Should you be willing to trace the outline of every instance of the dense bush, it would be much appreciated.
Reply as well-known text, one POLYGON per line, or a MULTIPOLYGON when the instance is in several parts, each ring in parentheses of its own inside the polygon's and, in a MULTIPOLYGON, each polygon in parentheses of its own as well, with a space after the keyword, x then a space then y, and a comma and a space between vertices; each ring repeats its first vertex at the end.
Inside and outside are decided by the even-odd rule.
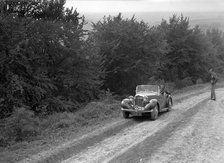
POLYGON ((98 119, 106 119, 110 117, 113 117, 115 113, 116 114, 119 115, 119 113, 120 107, 119 109, 120 103, 118 102, 108 103, 107 99, 106 101, 100 102, 92 102, 87 105, 81 112, 76 115, 79 115, 80 117, 84 117, 82 118, 91 120, 98 119))
POLYGON ((3 122, 2 120, 1 132, 2 142, 4 137, 4 143, 9 143, 21 141, 27 140, 26 141, 30 140, 30 138, 35 137, 39 134, 40 134, 40 130, 39 126, 40 122, 38 117, 35 117, 33 112, 24 108, 16 108, 10 117, 6 118, 3 122))
POLYGON ((112 103, 112 99, 108 100, 108 98, 107 97, 104 101, 92 102, 88 103, 84 108, 74 113, 68 112, 56 113, 45 117, 40 119, 40 123, 39 123, 41 130, 43 134, 48 130, 53 130, 63 128, 67 128, 72 126, 74 127, 78 127, 86 125, 90 125, 93 121, 100 122, 100 120, 104 120, 111 117, 114 117, 114 115, 119 115, 120 107, 119 109, 120 103, 114 99, 112 103))
POLYGON ((194 85, 193 84, 191 77, 187 77, 185 78, 184 79, 175 81, 175 87, 178 89, 188 86, 194 85))
POLYGON ((203 82, 204 81, 200 78, 196 80, 196 84, 202 84, 203 82))
POLYGON ((62 113, 57 113, 48 117, 47 116, 47 120, 46 118, 43 123, 41 123, 42 128, 48 129, 51 128, 53 129, 62 128, 68 127, 74 123, 75 123, 76 119, 77 118, 75 118, 73 113, 64 112, 62 113))

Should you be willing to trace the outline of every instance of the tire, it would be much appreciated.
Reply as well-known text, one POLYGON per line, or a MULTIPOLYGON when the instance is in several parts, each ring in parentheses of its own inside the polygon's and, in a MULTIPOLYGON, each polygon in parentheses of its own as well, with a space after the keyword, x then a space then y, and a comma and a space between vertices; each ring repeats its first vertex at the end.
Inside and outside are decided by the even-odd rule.
POLYGON ((169 112, 172 108, 173 102, 172 104, 172 100, 173 99, 169 98, 168 103, 168 107, 167 112, 169 112))
POLYGON ((129 117, 129 112, 125 111, 122 111, 123 118, 128 119, 129 117))
POLYGON ((159 114, 159 109, 157 104, 153 109, 154 110, 150 113, 151 119, 152 120, 156 120, 157 119, 159 114))

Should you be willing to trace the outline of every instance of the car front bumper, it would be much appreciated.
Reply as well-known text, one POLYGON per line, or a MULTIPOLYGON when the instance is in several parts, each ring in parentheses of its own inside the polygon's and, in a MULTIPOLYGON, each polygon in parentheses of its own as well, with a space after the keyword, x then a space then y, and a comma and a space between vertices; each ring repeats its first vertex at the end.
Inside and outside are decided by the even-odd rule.
POLYGON ((142 113, 150 113, 154 110, 153 109, 149 110, 145 110, 135 109, 129 109, 121 108, 121 111, 124 111, 129 112, 134 114, 137 113, 135 114, 142 113))

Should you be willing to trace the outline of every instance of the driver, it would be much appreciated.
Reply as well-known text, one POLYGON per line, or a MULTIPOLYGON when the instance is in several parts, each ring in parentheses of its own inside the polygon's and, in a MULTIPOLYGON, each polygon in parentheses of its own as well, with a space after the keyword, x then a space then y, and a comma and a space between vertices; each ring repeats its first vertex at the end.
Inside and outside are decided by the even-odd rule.
POLYGON ((162 95, 166 95, 166 91, 165 86, 163 83, 161 86, 160 84, 160 94, 162 95))

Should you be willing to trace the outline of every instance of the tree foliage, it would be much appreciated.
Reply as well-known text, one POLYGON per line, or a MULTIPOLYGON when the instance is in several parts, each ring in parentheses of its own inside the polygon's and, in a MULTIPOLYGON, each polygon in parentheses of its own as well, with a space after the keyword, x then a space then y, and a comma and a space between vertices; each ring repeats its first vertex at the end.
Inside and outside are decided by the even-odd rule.
POLYGON ((0 72, 1 78, 0 82, 1 100, 1 112, 3 116, 11 113, 14 107, 26 106, 37 112, 49 112, 69 110, 73 110, 80 106, 79 104, 90 100, 96 97, 98 88, 101 84, 100 80, 94 74, 93 64, 85 58, 85 46, 84 37, 87 33, 83 30, 84 18, 80 17, 76 10, 70 9, 65 10, 63 6, 66 1, 58 1, 54 0, 48 1, 22 1, 4 1, 0 17, 0 57, 1 63, 0 72))
POLYGON ((137 21, 134 17, 131 19, 123 19, 120 13, 117 17, 104 17, 104 20, 97 23, 93 25, 93 31, 91 34, 94 38, 95 45, 98 49, 98 53, 103 59, 102 65, 105 69, 106 75, 104 85, 105 88, 110 88, 112 92, 123 94, 129 93, 134 90, 136 85, 141 83, 145 83, 149 77, 153 75, 153 70, 155 70, 155 61, 159 55, 166 53, 167 46, 166 42, 162 40, 162 36, 153 28, 150 29, 148 25, 142 21, 137 21))
POLYGON ((210 53, 209 53, 208 57, 210 58, 211 62, 209 64, 210 68, 211 67, 213 66, 219 73, 223 73, 224 71, 224 66, 223 68, 224 62, 224 35, 223 31, 221 31, 217 29, 209 29, 206 31, 206 35, 207 41, 209 44, 210 53))
MULTIPOLYGON (((209 40, 208 36, 198 26, 190 27, 189 22, 189 18, 182 16, 178 17, 174 14, 169 20, 169 22, 163 20, 159 26, 165 34, 165 38, 170 48, 170 52, 166 54, 165 58, 163 62, 163 66, 160 67, 160 71, 161 71, 164 78, 169 81, 182 80, 190 77, 194 83, 195 83, 198 78, 202 78, 202 79, 206 80, 208 67, 215 66, 211 58, 215 56, 215 52, 212 46, 213 43, 209 40), (208 60, 207 60, 209 56, 213 56, 208 60)), ((217 61, 217 59, 213 58, 214 61, 217 61)))
POLYGON ((83 29, 85 22, 84 17, 80 17, 78 12, 72 9, 64 8, 65 0, 2 0, 0 4, 0 106, 1 118, 11 115, 15 108, 26 108, 35 111, 35 113, 51 113, 55 111, 71 111, 80 107, 80 105, 102 96, 102 90, 110 91, 121 95, 133 93, 137 84, 147 84, 152 78, 156 80, 163 80, 178 83, 179 87, 194 83, 200 79, 206 82, 208 74, 207 70, 212 67, 219 73, 223 73, 224 69, 223 65, 224 59, 224 33, 216 29, 210 29, 205 32, 201 30, 199 26, 191 27, 187 17, 173 15, 168 21, 164 20, 158 25, 151 27, 143 21, 137 21, 134 16, 130 19, 124 19, 121 14, 105 17, 100 21, 93 24, 93 30, 88 32, 83 29))
POLYGON ((109 88, 114 92, 121 94, 131 93, 137 84, 144 84, 148 82, 149 78, 160 79, 171 82, 180 83, 196 83, 198 79, 207 80, 208 73, 208 69, 212 67, 218 71, 223 73, 223 33, 218 30, 208 30, 206 33, 201 30, 199 26, 191 27, 189 23, 189 18, 182 16, 173 15, 168 21, 162 20, 161 25, 150 27, 142 21, 137 21, 134 17, 131 19, 123 19, 120 13, 119 15, 114 17, 110 16, 104 18, 103 20, 93 24, 93 31, 91 32, 92 42, 95 48, 95 53, 102 58, 102 64, 105 69, 106 76, 105 77, 104 88, 109 88))

